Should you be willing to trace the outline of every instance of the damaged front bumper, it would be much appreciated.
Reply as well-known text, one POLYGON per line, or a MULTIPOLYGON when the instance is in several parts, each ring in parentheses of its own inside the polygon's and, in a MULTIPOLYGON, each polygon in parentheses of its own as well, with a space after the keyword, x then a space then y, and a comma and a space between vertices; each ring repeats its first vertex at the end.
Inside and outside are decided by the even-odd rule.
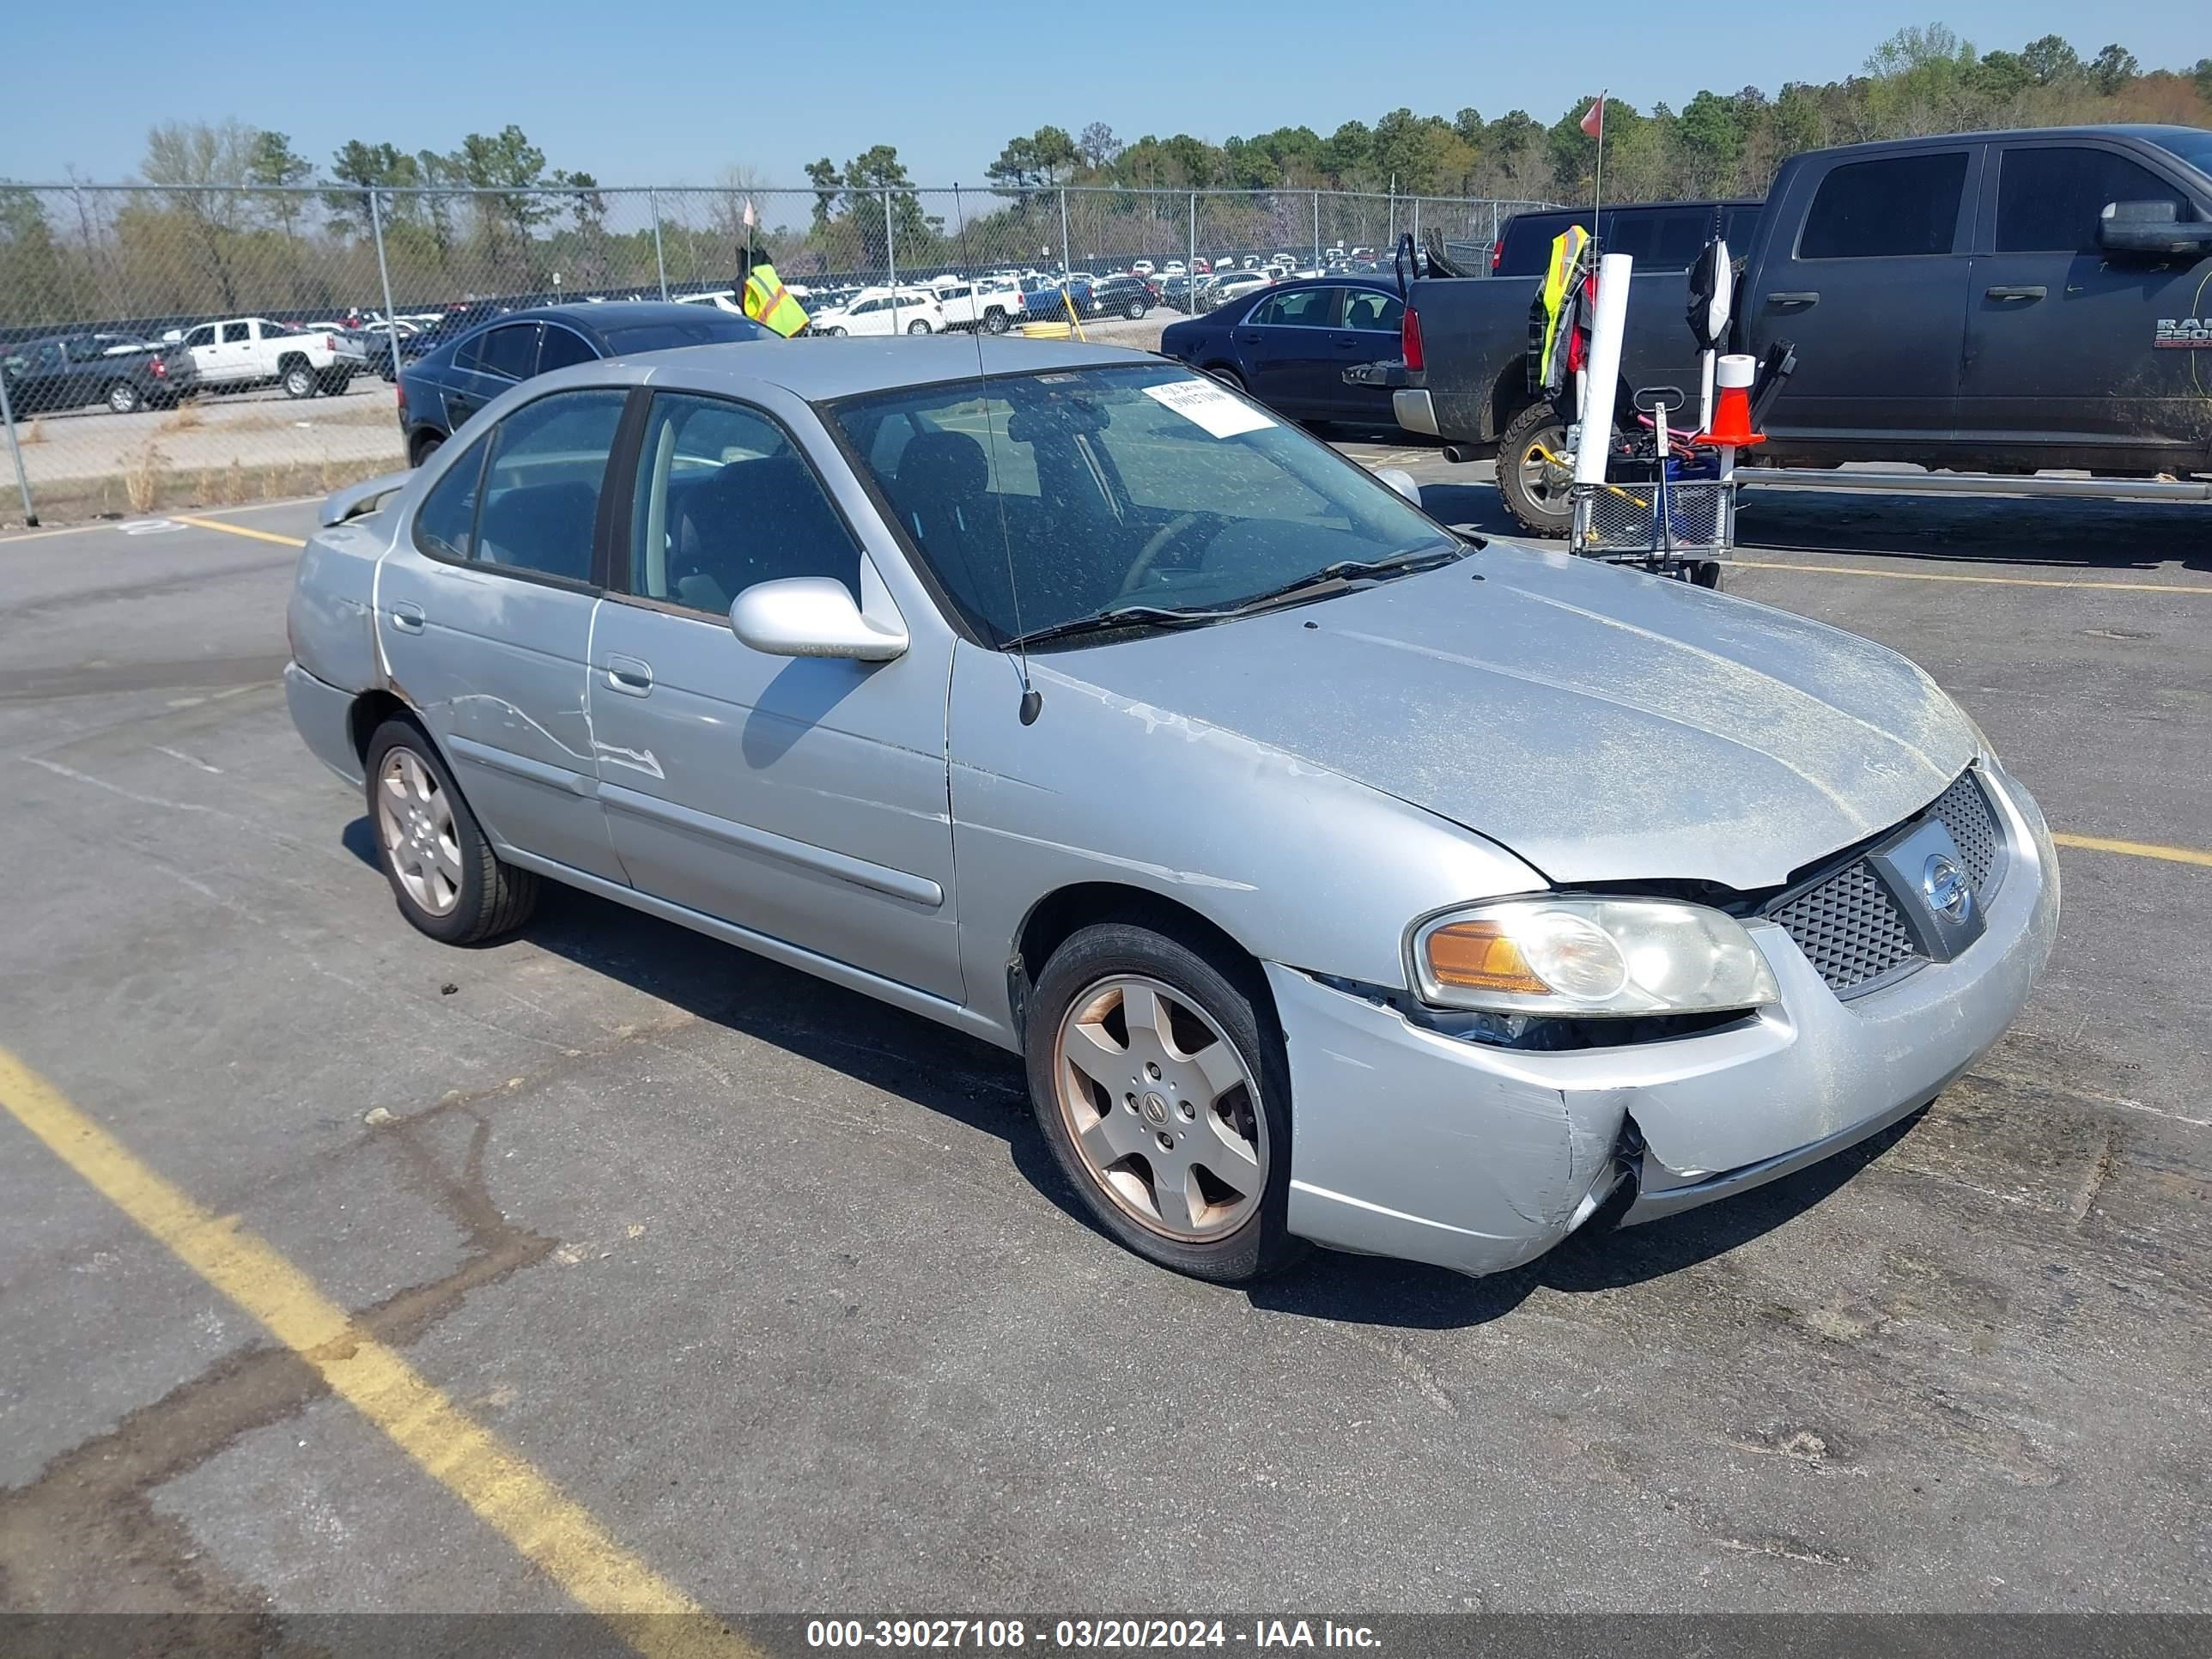
POLYGON ((1994 767, 1984 768, 1994 805, 2005 820, 2011 859, 1979 940, 1954 961, 1931 963, 1878 992, 1838 1001, 1783 928, 1764 920, 1747 926, 1781 988, 1779 1003, 1712 1032, 1636 1046, 1540 1053, 1488 1045, 1419 1024, 1395 1008, 1272 963, 1267 969, 1290 1058, 1294 1113, 1289 1231, 1327 1247, 1429 1262, 1476 1274, 1503 1271, 1538 1256, 1585 1222, 1626 1182, 1635 1185, 1623 1224, 1646 1221, 1747 1190, 1833 1154, 1907 1116, 1974 1063, 2003 1033, 2022 1005, 2057 934, 2059 885, 2050 834, 2032 799, 1994 767))

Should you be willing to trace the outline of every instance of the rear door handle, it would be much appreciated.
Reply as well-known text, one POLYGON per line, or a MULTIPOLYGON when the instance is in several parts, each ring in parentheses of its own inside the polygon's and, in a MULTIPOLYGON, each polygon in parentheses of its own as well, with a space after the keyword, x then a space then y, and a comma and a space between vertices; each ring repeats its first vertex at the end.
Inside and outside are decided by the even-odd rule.
POLYGON ((2046 285, 1996 285, 1985 288, 1985 296, 1992 300, 2005 301, 2039 301, 2047 295, 2046 285))
POLYGON ((639 659, 618 654, 609 654, 605 665, 608 684, 616 691, 635 696, 648 696, 653 683, 653 672, 649 665, 639 659))
POLYGON ((1769 293, 1766 296, 1768 304, 1778 306, 1808 306, 1817 303, 1820 297, 1819 291, 1785 291, 1769 293))
POLYGON ((398 601, 392 605, 391 615, 394 626, 403 631, 420 634, 425 627, 427 615, 422 605, 410 601, 398 601))

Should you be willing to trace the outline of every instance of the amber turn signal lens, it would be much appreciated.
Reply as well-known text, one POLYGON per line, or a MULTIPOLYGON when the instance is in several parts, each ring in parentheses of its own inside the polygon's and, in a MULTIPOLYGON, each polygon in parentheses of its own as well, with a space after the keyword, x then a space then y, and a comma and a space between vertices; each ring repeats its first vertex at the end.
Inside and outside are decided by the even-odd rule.
POLYGON ((1427 936, 1425 947, 1430 971, 1437 985, 1474 990, 1539 995, 1547 994, 1553 988, 1530 969, 1517 945, 1498 922, 1469 920, 1437 928, 1427 936))

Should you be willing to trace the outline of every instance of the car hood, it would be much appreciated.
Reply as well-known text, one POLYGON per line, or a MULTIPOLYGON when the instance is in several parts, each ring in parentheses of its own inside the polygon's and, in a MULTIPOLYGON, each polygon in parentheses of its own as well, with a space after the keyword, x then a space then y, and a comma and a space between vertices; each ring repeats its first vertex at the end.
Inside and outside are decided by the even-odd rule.
POLYGON ((1914 663, 1871 641, 1772 608, 1572 557, 1495 544, 1443 568, 1224 624, 1038 656, 1038 675, 1080 685, 1145 722, 1147 738, 1221 728, 1402 799, 1500 842, 1559 884, 1694 878, 1745 891, 1778 885, 1803 867, 1904 820, 1936 798, 1976 755, 1978 734, 1957 706, 1914 663))

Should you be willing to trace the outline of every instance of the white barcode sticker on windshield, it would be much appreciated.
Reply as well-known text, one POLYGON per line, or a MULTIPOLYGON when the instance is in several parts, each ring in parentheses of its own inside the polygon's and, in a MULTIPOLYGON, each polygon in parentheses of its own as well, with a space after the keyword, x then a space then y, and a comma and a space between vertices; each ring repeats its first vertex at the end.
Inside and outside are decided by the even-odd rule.
POLYGON ((1243 402, 1208 380, 1194 379, 1143 387, 1144 393, 1220 439, 1277 425, 1266 413, 1243 402))

